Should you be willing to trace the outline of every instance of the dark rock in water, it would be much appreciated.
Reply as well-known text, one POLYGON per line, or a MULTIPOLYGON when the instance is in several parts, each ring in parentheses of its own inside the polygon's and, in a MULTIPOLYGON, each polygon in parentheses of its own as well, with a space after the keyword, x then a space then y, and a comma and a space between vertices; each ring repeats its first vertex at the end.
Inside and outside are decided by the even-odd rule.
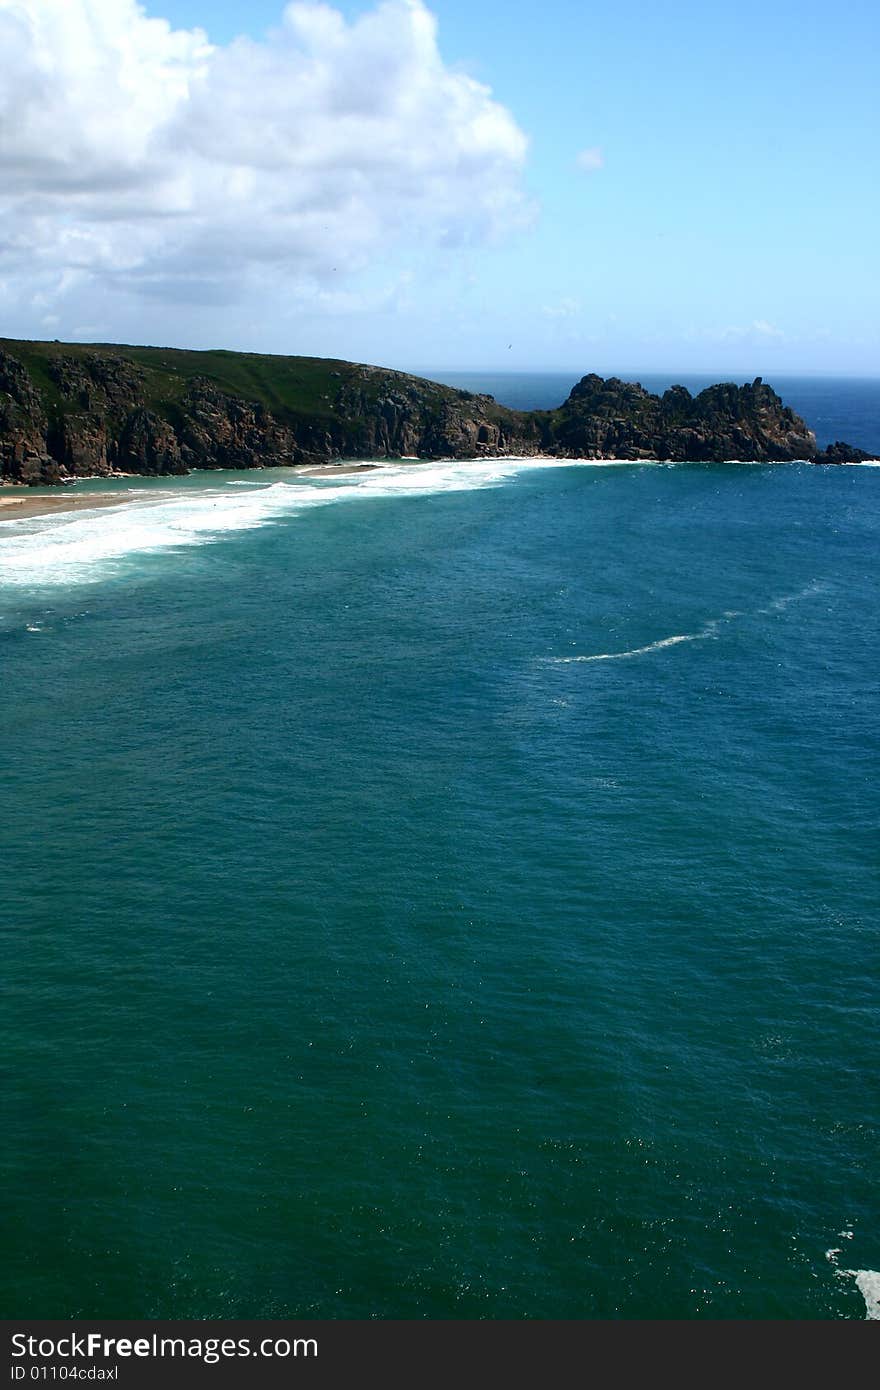
POLYGON ((220 352, 185 352, 171 349, 72 345, 0 341, 0 477, 35 484, 115 472, 167 475, 208 468, 236 469, 333 461, 341 457, 473 459, 507 454, 599 458, 717 461, 778 461, 800 459, 845 463, 868 456, 839 443, 817 456, 815 435, 759 377, 749 385, 719 384, 694 395, 677 385, 658 397, 637 384, 587 374, 556 410, 521 412, 499 405, 494 399, 394 371, 338 361, 220 352))
POLYGON ((553 445, 563 453, 582 453, 585 457, 658 458, 680 461, 778 461, 813 457, 816 451, 815 435, 760 378, 740 388, 731 383, 709 387, 694 398, 683 386, 672 387, 659 398, 638 385, 590 375, 577 384, 549 427, 553 445))
POLYGON ((865 462, 878 457, 861 449, 841 441, 837 441, 816 455, 813 461, 817 464, 841 464, 865 462))

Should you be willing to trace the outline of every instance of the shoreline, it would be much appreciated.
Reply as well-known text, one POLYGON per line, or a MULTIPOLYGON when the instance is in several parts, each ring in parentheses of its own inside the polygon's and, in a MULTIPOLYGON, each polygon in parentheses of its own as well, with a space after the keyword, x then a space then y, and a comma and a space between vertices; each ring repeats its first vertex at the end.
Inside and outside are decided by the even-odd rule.
MULTIPOLYGON (((59 488, 56 495, 34 495, 26 485, 3 483, 0 487, 0 523, 65 513, 124 505, 134 500, 130 491, 90 493, 86 492, 73 493, 67 488, 59 488)), ((347 477, 400 464, 423 464, 437 461, 411 456, 402 456, 379 461, 341 464, 291 465, 282 471, 293 478, 310 478, 347 477)), ((574 458, 555 455, 491 455, 498 462, 521 462, 604 465, 611 464, 637 466, 679 466, 687 462, 652 459, 574 458)), ((125 479, 137 484, 148 478, 158 483, 153 500, 160 501, 170 500, 176 493, 160 490, 165 478, 158 475, 124 474, 82 476, 78 481, 84 484, 125 479)), ((254 484, 259 485, 259 475, 269 470, 256 468, 244 470, 198 469, 184 475, 168 475, 168 482, 183 476, 198 476, 208 480, 219 472, 236 471, 255 475, 254 484)), ((748 460, 727 460, 725 466, 766 467, 764 463, 748 460)), ((869 459, 848 465, 854 467, 880 467, 880 460, 869 459)), ((138 487, 138 500, 149 501, 149 490, 138 487)), ((815 465, 826 460, 792 460, 784 462, 815 465)), ((483 459, 456 459, 449 462, 465 463, 487 461, 483 459)), ((783 463, 773 463, 772 467, 781 467, 783 463)))
MULTIPOLYGON (((70 512, 124 505, 133 500, 131 493, 124 491, 109 493, 72 493, 66 488, 59 489, 58 496, 29 495, 30 489, 20 484, 2 484, 0 488, 0 523, 70 512)), ((357 463, 349 466, 321 465, 309 465, 293 466, 288 470, 293 477, 343 477, 380 468, 380 463, 357 463)), ((105 480, 107 475, 95 475, 78 480, 85 484, 105 480)), ((141 482, 145 475, 129 474, 123 475, 113 474, 114 480, 122 477, 141 482)), ((196 470, 207 478, 218 470, 196 470)), ((167 495, 156 490, 156 500, 167 500, 167 495)), ((255 473, 255 485, 262 469, 244 470, 255 473)), ((140 491, 139 496, 145 500, 144 492, 140 491)))
POLYGON ((105 507, 109 505, 119 505, 131 499, 124 494, 95 494, 91 496, 31 497, 13 498, 4 496, 0 492, 0 523, 58 513, 105 507))
MULTIPOLYGON (((97 493, 73 492, 69 486, 56 488, 57 495, 33 495, 30 488, 21 483, 1 483, 0 488, 0 523, 70 512, 123 505, 134 500, 129 492, 97 493)), ((342 478, 401 464, 410 465, 426 464, 438 461, 417 456, 387 457, 381 460, 334 464, 303 464, 284 467, 283 472, 293 478, 342 478)), ((97 482, 126 480, 136 485, 147 479, 161 484, 166 478, 162 475, 118 473, 81 476, 77 481, 85 485, 97 482)), ((260 476, 269 469, 255 468, 243 470, 194 469, 185 474, 168 476, 169 483, 183 477, 199 476, 207 480, 221 472, 231 471, 253 474, 255 486, 259 484, 260 476)), ((492 455, 498 462, 522 462, 528 459, 540 463, 556 462, 578 462, 582 460, 561 460, 555 455, 492 455)), ((156 488, 155 500, 168 500, 168 494, 156 488)), ((456 463, 483 462, 482 458, 449 460, 456 463)), ((149 501, 143 488, 138 488, 139 499, 149 501)))

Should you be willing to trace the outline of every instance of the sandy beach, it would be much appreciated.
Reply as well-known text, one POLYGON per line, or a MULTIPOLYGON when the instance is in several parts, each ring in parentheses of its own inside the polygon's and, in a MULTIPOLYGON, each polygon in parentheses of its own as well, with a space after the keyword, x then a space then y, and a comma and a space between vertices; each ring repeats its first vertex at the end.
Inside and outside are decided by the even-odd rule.
MULTIPOLYGON (((133 500, 130 492, 106 493, 83 492, 73 494, 68 488, 59 488, 57 496, 35 495, 23 487, 0 487, 0 522, 122 505, 133 500)), ((352 465, 328 465, 293 467, 289 470, 291 477, 342 477, 379 468, 380 464, 361 463, 352 465)), ((254 470, 254 484, 259 486, 261 470, 254 470)), ((153 500, 161 500, 165 495, 157 492, 153 500)), ((211 472, 205 471, 206 483, 211 472)))
POLYGON ((63 491, 58 497, 23 495, 13 495, 3 492, 0 496, 0 522, 70 511, 91 509, 121 503, 130 500, 127 494, 97 494, 72 496, 63 491))

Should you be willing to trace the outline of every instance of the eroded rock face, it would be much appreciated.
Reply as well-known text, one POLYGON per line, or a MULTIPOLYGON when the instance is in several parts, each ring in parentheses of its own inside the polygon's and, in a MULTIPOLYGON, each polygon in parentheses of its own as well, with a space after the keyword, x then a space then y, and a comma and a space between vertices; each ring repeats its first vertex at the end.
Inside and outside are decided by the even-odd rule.
POLYGON ((369 457, 470 458, 501 455, 508 452, 533 453, 540 451, 540 435, 526 414, 500 409, 491 397, 451 390, 421 379, 397 374, 392 387, 379 369, 366 367, 358 369, 356 380, 342 385, 332 402, 337 424, 329 432, 340 453, 362 454, 369 457))
POLYGON ((519 420, 492 419, 486 408, 490 398, 473 397, 469 403, 443 405, 436 420, 429 421, 421 433, 417 455, 430 458, 450 457, 459 458, 493 457, 513 453, 526 456, 542 452, 541 436, 526 416, 519 420))
POLYGON ((0 475, 8 480, 41 483, 114 472, 166 475, 211 468, 245 469, 278 465, 327 462, 343 457, 471 458, 545 453, 568 457, 712 461, 814 459, 824 462, 853 462, 868 456, 840 442, 818 456, 813 433, 760 378, 744 386, 718 384, 695 396, 679 385, 657 397, 637 384, 587 375, 574 387, 567 401, 554 411, 519 412, 500 406, 492 399, 381 368, 344 364, 319 376, 297 375, 299 359, 272 359, 275 384, 295 380, 299 394, 278 410, 231 393, 206 376, 188 378, 170 368, 156 349, 157 364, 145 370, 141 351, 135 361, 103 351, 70 350, 44 345, 43 366, 52 386, 41 393, 20 359, 0 349, 0 475))
POLYGON ((90 354, 83 358, 53 357, 48 364, 48 372, 61 396, 82 412, 105 415, 123 416, 140 401, 143 391, 144 373, 133 363, 124 358, 109 357, 98 354, 90 354))
POLYGON ((28 482, 57 481, 58 469, 53 470, 47 446, 48 423, 40 398, 23 365, 15 358, 0 350, 0 476, 13 481, 28 482))
MULTIPOLYGON (((49 450, 67 476, 105 476, 113 470, 108 455, 108 431, 105 418, 99 414, 77 413, 63 416, 51 431, 49 437, 49 450)), ((114 446, 110 440, 111 451, 114 446)))
POLYGON ((292 462, 296 446, 290 431, 280 427, 267 410, 259 403, 251 404, 226 395, 206 379, 194 382, 182 403, 178 434, 183 458, 190 467, 242 469, 292 462))
POLYGON ((581 379, 559 411, 550 413, 549 438, 569 454, 581 452, 584 457, 657 458, 678 461, 776 461, 812 458, 816 452, 815 435, 760 378, 742 387, 727 383, 709 387, 694 398, 686 388, 676 385, 659 398, 638 385, 592 375, 581 379))
POLYGON ((148 475, 181 474, 188 472, 176 433, 169 423, 150 410, 138 407, 128 415, 122 428, 115 452, 116 465, 120 471, 148 475))

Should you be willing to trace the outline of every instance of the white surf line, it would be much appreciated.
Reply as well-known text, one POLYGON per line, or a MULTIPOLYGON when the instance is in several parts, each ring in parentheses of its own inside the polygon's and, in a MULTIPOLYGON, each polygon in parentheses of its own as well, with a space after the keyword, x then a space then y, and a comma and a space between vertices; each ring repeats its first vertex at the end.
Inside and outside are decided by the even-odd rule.
POLYGON ((0 540, 0 583, 24 587, 97 582, 119 573, 132 557, 209 544, 232 532, 255 529, 285 517, 334 503, 464 492, 501 486, 522 472, 564 466, 582 466, 581 461, 509 457, 476 461, 390 462, 358 472, 359 460, 328 474, 259 477, 214 480, 204 486, 155 492, 151 489, 134 489, 115 507, 84 508, 62 513, 47 513, 5 522, 0 540))
MULTIPOLYGON (((852 1278, 861 1293, 866 1305, 866 1320, 880 1320, 880 1271, 839 1268, 839 1260, 842 1250, 838 1247, 825 1252, 826 1258, 834 1268, 835 1276, 839 1278, 852 1278)), ((842 1238, 853 1239, 853 1231, 846 1230, 839 1233, 842 1238)))
POLYGON ((841 1270, 839 1274, 852 1276, 865 1301, 866 1307, 866 1320, 880 1320, 880 1272, 869 1270, 841 1270))
POLYGON ((275 481, 235 479, 244 486, 211 486, 174 491, 126 499, 114 508, 95 508, 23 518, 5 523, 0 540, 0 583, 24 587, 100 581, 118 573, 131 557, 209 544, 230 533, 258 528, 282 518, 344 501, 423 496, 498 487, 532 464, 531 460, 490 460, 464 465, 454 461, 403 465, 391 464, 364 472, 275 481))
POLYGON ((756 609, 749 615, 733 610, 726 612, 721 618, 710 620, 699 632, 669 636, 640 647, 619 652, 587 654, 575 656, 544 658, 544 664, 562 665, 626 659, 648 654, 654 651, 684 643, 714 639, 721 626, 744 616, 764 616, 783 611, 791 604, 813 595, 828 591, 828 584, 818 581, 813 581, 800 591, 774 599, 766 606, 756 609))

